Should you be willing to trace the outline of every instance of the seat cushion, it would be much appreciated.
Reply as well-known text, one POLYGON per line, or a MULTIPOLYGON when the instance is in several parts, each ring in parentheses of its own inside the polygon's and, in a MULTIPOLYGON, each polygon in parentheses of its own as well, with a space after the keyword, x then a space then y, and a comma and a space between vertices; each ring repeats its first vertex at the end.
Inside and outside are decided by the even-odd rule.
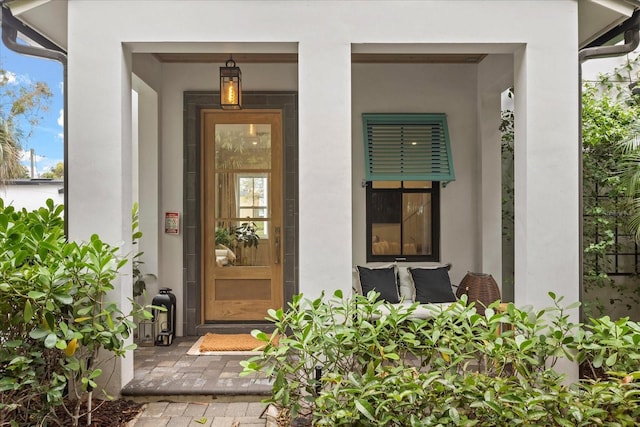
MULTIPOLYGON (((411 314, 410 319, 428 319, 443 313, 452 303, 440 303, 438 304, 428 304, 418 305, 411 314)), ((383 316, 387 316, 391 314, 392 310, 407 310, 413 304, 407 301, 403 301, 398 304, 391 305, 385 304, 380 305, 372 315, 372 319, 378 319, 383 316)))
POLYGON ((384 268, 369 268, 360 266, 356 266, 360 288, 363 295, 367 295, 371 291, 375 291, 381 293, 377 300, 383 300, 392 303, 398 303, 400 299, 398 288, 396 271, 395 266, 384 268))
POLYGON ((398 285, 401 299, 404 301, 411 302, 415 301, 415 288, 410 274, 408 270, 408 267, 404 266, 397 265, 398 279, 398 285))
POLYGON ((424 268, 410 267, 408 269, 414 282, 415 290, 415 300, 421 304, 454 302, 458 300, 453 292, 447 267, 431 268, 424 268))

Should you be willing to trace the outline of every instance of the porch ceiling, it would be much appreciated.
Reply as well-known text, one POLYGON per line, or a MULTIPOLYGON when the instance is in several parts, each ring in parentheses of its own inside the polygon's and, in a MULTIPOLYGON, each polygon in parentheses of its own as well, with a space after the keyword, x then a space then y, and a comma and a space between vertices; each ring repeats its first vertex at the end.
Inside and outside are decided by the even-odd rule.
MULTIPOLYGON (((479 63, 487 54, 384 54, 362 53, 352 53, 352 63, 463 63, 467 64, 472 63, 479 63)), ((223 63, 230 58, 228 53, 155 53, 154 55, 160 62, 171 63, 223 63)), ((241 53, 239 54, 233 54, 233 58, 239 63, 298 63, 298 55, 295 53, 241 53)))

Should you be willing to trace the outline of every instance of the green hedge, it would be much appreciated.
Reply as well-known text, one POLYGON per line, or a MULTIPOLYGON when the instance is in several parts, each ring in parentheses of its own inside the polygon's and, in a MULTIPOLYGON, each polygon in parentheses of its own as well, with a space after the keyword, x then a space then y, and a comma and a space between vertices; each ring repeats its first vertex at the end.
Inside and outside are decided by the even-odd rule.
POLYGON ((125 314, 114 304, 105 299, 106 294, 113 290, 120 270, 126 262, 126 258, 120 256, 117 248, 108 245, 95 235, 86 243, 69 242, 65 240, 62 215, 63 208, 48 200, 46 206, 30 212, 7 206, 0 200, 0 425, 22 426, 43 425, 56 425, 54 409, 62 404, 77 424, 80 414, 80 401, 97 387, 96 379, 103 373, 103 366, 113 357, 121 357, 136 345, 125 346, 124 341, 134 329, 133 315, 150 318, 150 313, 135 305, 133 311, 125 314))
POLYGON ((639 357, 640 329, 636 323, 623 319, 614 322, 605 317, 580 325, 572 323, 567 312, 578 306, 561 307, 562 300, 551 293, 552 307, 539 311, 507 305, 503 311, 494 303, 482 317, 465 298, 424 321, 410 316, 416 308, 389 307, 390 313, 374 320, 381 304, 374 294, 346 298, 338 291, 331 297, 305 301, 301 295, 295 297, 288 310, 270 311, 269 317, 276 329, 273 334, 253 332, 260 339, 269 343, 262 354, 243 362, 244 374, 263 372, 274 381, 272 396, 267 400, 293 419, 300 417, 312 418, 316 426, 486 426, 507 425, 552 426, 637 426, 640 420, 639 357), (553 368, 561 357, 579 364, 588 372, 609 372, 602 378, 566 385, 563 376, 553 368), (316 367, 322 367, 321 379, 316 380, 316 367))

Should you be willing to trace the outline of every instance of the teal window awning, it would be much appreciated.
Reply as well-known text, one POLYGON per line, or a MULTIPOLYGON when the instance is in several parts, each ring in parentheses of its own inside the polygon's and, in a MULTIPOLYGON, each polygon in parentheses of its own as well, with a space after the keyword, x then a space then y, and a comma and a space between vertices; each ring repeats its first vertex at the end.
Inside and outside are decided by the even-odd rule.
POLYGON ((438 181, 447 183, 455 180, 446 115, 442 114, 388 114, 364 113, 363 118, 365 161, 365 181, 438 181))

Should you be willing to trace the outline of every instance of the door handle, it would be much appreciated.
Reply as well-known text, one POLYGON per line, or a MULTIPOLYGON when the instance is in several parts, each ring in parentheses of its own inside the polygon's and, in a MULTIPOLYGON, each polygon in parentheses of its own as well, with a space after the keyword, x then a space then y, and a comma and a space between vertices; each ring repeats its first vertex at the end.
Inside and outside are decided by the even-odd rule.
POLYGON ((275 228, 275 246, 274 263, 279 265, 280 261, 280 232, 281 228, 278 226, 276 227, 275 228))

